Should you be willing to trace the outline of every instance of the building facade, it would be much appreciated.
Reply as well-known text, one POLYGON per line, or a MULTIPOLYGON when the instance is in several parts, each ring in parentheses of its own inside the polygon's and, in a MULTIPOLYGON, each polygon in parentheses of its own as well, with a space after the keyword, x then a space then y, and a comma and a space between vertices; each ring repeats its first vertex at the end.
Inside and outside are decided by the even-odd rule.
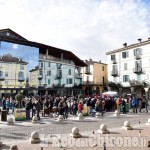
POLYGON ((128 93, 139 95, 139 96, 146 95, 149 97, 149 93, 150 73, 150 50, 149 52, 150 44, 150 39, 143 41, 140 39, 138 39, 138 42, 134 44, 128 46, 127 43, 123 44, 123 48, 122 48, 105 53, 107 54, 108 66, 108 84, 111 90, 113 90, 118 91, 121 96, 123 93, 130 94, 128 93))
POLYGON ((104 92, 105 91, 107 91, 107 84, 108 80, 107 80, 108 78, 107 73, 108 75, 107 70, 107 64, 100 62, 102 61, 96 62, 98 61, 94 61, 91 59, 89 60, 85 60, 85 62, 87 65, 86 67, 82 68, 83 87, 84 94, 87 95, 98 95, 104 92))
POLYGON ((30 41, 21 36, 10 29, 4 29, 0 31, 0 98, 4 95, 12 94, 12 93, 16 94, 20 90, 25 94, 38 94, 42 95, 46 94, 61 95, 74 95, 82 93, 82 78, 80 75, 80 71, 82 67, 86 66, 86 64, 70 51, 65 50, 53 47, 43 44, 35 42, 30 41))

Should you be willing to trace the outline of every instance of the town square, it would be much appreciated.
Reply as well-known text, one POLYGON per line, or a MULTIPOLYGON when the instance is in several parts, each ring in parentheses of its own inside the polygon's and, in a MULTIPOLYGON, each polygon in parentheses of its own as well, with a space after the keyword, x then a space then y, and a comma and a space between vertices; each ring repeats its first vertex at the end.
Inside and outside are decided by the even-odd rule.
POLYGON ((149 15, 150 1, 146 0, 44 0, 35 0, 31 1, 27 0, 16 0, 10 1, 0 0, 0 16, 1 20, 0 27, 0 149, 5 150, 101 150, 148 150, 150 147, 150 50, 150 34, 149 15))

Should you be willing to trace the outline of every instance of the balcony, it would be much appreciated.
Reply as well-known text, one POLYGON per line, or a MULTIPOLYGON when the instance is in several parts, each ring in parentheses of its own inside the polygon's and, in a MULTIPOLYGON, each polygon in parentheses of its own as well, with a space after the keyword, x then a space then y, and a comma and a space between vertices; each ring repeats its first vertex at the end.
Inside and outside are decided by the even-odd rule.
POLYGON ((18 82, 24 82, 25 80, 26 79, 22 76, 21 76, 19 77, 18 78, 18 82))
POLYGON ((55 80, 63 78, 62 77, 62 75, 61 74, 57 74, 55 77, 55 80))
POLYGON ((39 74, 38 76, 38 80, 42 80, 43 76, 39 74))
POLYGON ((83 85, 93 85, 95 83, 92 81, 85 81, 84 80, 83 85))
POLYGON ((86 69, 85 72, 85 74, 91 74, 91 73, 90 69, 86 69))
POLYGON ((75 78, 82 78, 82 75, 77 73, 75 73, 75 78))
POLYGON ((134 58, 138 60, 139 59, 141 59, 141 55, 139 54, 135 55, 134 58))
POLYGON ((145 85, 144 82, 140 81, 135 81, 135 86, 144 86, 145 85))
POLYGON ((40 65, 39 66, 39 70, 42 70, 43 67, 40 65))
POLYGON ((0 81, 4 81, 5 78, 2 76, 0 76, 0 81))
POLYGON ((111 60, 112 62, 112 64, 116 64, 118 62, 115 60, 111 60))
POLYGON ((111 87, 117 87, 117 83, 113 82, 109 81, 111 82, 108 82, 108 86, 111 87))
POLYGON ((134 69, 133 67, 133 72, 137 74, 141 74, 142 72, 142 67, 135 67, 134 69))
POLYGON ((115 76, 114 77, 118 76, 118 70, 114 70, 112 71, 111 72, 111 76, 115 76))

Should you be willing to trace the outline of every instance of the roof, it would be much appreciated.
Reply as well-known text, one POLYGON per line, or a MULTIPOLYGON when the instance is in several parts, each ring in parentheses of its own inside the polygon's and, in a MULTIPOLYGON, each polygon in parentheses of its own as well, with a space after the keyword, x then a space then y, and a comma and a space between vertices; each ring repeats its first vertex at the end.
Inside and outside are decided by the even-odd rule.
POLYGON ((16 33, 10 29, 4 29, 0 30, 0 41, 4 41, 14 43, 30 46, 36 47, 39 48, 40 53, 46 53, 47 48, 48 49, 48 53, 53 56, 58 58, 62 58, 61 57, 63 53, 63 58, 65 59, 74 61, 74 62, 76 66, 80 66, 82 67, 87 66, 85 62, 80 59, 74 54, 70 51, 69 51, 62 49, 58 48, 43 44, 27 40, 23 37, 16 33), (8 33, 10 34, 7 34, 8 33))
POLYGON ((36 66, 35 68, 29 71, 30 72, 38 71, 38 68, 40 67, 36 66))
POLYGON ((91 59, 89 60, 85 60, 85 62, 88 66, 88 64, 92 64, 97 63, 97 64, 108 65, 105 63, 100 62, 102 61, 95 61, 91 59))
POLYGON ((121 48, 111 51, 107 52, 106 55, 114 54, 115 53, 123 51, 134 48, 139 47, 145 45, 150 44, 150 39, 147 40, 139 43, 132 44, 128 46, 121 48))
POLYGON ((26 64, 28 63, 24 61, 20 58, 14 57, 10 54, 6 54, 2 56, 0 56, 0 62, 13 62, 22 64, 26 64))

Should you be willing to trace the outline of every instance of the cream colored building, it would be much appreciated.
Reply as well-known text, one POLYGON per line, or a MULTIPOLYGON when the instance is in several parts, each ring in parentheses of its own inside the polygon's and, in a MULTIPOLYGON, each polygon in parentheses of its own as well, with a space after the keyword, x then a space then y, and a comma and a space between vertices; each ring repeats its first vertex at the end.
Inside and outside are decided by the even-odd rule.
POLYGON ((38 87, 39 85, 39 83, 38 76, 39 78, 38 74, 39 76, 39 71, 38 67, 34 67, 36 68, 29 71, 29 87, 38 87))
POLYGON ((26 85, 26 70, 27 62, 24 61, 18 58, 13 56, 10 54, 4 54, 6 55, 0 56, 0 87, 3 88, 24 88, 26 85))
POLYGON ((102 61, 96 62, 98 61, 93 61, 91 58, 88 62, 88 60, 85 60, 85 62, 87 65, 87 67, 84 67, 81 72, 82 72, 83 86, 84 94, 89 95, 97 94, 101 94, 103 92, 107 90, 107 85, 108 79, 107 81, 108 76, 107 69, 107 64, 100 62, 102 61))

